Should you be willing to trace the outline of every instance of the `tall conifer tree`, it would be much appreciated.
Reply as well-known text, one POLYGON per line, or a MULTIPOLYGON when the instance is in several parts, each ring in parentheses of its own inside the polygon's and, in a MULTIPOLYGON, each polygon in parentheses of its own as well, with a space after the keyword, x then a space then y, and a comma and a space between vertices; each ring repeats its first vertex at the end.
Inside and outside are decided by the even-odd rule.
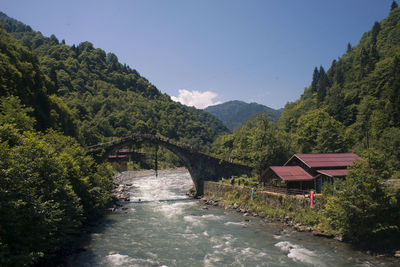
POLYGON ((352 47, 350 41, 347 45, 347 51, 346 52, 348 53, 352 51, 352 47))
POLYGON ((399 7, 398 6, 398 5, 396 1, 394 0, 393 1, 391 5, 391 11, 399 7))
POLYGON ((325 98, 327 89, 329 86, 330 85, 329 78, 326 74, 326 73, 323 67, 321 66, 320 65, 319 73, 319 77, 317 85, 317 98, 318 102, 322 102, 324 99, 325 98))
POLYGON ((316 92, 317 90, 317 84, 319 79, 320 73, 318 71, 317 67, 315 67, 313 74, 312 80, 311 87, 312 92, 316 92))

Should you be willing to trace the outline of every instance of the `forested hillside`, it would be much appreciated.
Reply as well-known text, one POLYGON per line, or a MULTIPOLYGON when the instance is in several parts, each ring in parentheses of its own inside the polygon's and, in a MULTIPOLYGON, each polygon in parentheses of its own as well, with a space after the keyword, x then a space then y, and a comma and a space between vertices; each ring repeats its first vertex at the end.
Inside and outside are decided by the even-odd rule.
POLYGON ((232 131, 249 120, 251 119, 251 117, 258 113, 266 113, 273 122, 277 122, 279 120, 282 110, 276 110, 260 104, 254 103, 246 103, 242 101, 234 101, 230 101, 220 104, 208 107, 203 110, 207 111, 219 119, 232 131))
POLYGON ((315 68, 311 85, 307 87, 299 100, 287 104, 277 124, 271 122, 267 114, 261 114, 239 127, 231 135, 223 124, 209 113, 174 102, 131 67, 119 63, 117 56, 94 47, 89 41, 70 46, 53 35, 49 38, 0 12, 0 121, 0 266, 45 265, 47 260, 55 256, 80 230, 82 225, 100 215, 109 202, 112 185, 112 171, 109 165, 95 163, 92 157, 86 156, 82 147, 137 132, 159 134, 213 153, 220 157, 253 166, 259 174, 269 166, 283 164, 292 153, 343 152, 356 152, 366 159, 352 168, 345 181, 336 183, 335 187, 325 188, 326 210, 318 223, 328 225, 349 239, 370 244, 383 249, 397 249, 400 236, 400 190, 387 190, 383 184, 390 178, 400 179, 400 11, 394 1, 389 17, 380 22, 376 22, 354 48, 349 44, 345 54, 333 62, 326 72, 323 67, 315 68))
MULTIPOLYGON (((205 151, 218 134, 228 131, 219 120, 207 113, 172 101, 130 67, 120 64, 115 55, 93 47, 92 43, 84 42, 77 46, 67 46, 64 41, 59 42, 55 36, 48 38, 0 12, 0 241, 0 266, 27 266, 35 264, 50 266, 53 261, 82 230, 82 226, 102 215, 111 200, 113 170, 107 163, 97 164, 92 157, 86 155, 82 145, 88 145, 135 132, 160 134, 190 144, 205 151)), ((161 156, 166 157, 164 151, 161 156)))
POLYGON ((39 32, 34 31, 29 27, 1 13, 0 20, 3 24, 5 29, 33 51, 43 72, 48 78, 48 94, 53 94, 61 98, 71 110, 78 129, 77 137, 82 144, 90 145, 101 142, 108 137, 117 137, 127 135, 133 132, 156 133, 191 144, 206 151, 217 135, 227 130, 221 122, 208 113, 173 102, 170 97, 162 93, 135 70, 128 66, 119 63, 117 56, 94 47, 90 42, 84 42, 78 45, 67 46, 64 41, 60 41, 53 35, 49 38, 45 37, 39 32))
POLYGON ((304 93, 298 101, 286 105, 279 123, 280 127, 293 135, 296 151, 301 152, 329 152, 354 151, 360 153, 365 149, 374 149, 383 153, 391 168, 400 170, 400 16, 400 9, 395 7, 390 13, 388 17, 380 22, 375 22, 371 30, 363 35, 358 45, 353 47, 348 44, 346 53, 337 60, 333 61, 331 66, 326 72, 323 67, 315 68, 311 85, 305 89, 304 93))
POLYGON ((6 33, 4 29, 0 28, 0 47, 1 57, 0 74, 0 97, 6 97, 11 95, 19 97, 23 104, 32 108, 32 114, 36 120, 36 129, 41 130, 51 127, 55 129, 63 131, 65 134, 73 136, 76 135, 76 130, 71 113, 68 109, 57 96, 48 94, 48 89, 52 84, 45 74, 42 72, 37 59, 34 54, 6 33))
POLYGON ((25 266, 40 262, 44 263, 59 253, 60 249, 66 246, 80 230, 83 224, 100 216, 111 199, 110 194, 112 183, 112 170, 107 164, 96 164, 91 157, 87 157, 78 142, 65 134, 76 136, 76 131, 71 112, 65 104, 55 95, 48 95, 48 89, 51 83, 40 67, 35 55, 0 27, 0 192, 0 266, 25 266))
POLYGON ((349 44, 346 52, 341 58, 333 61, 331 66, 326 72, 323 67, 315 68, 311 85, 307 87, 299 100, 287 104, 277 125, 271 123, 265 115, 260 115, 235 130, 233 134, 223 134, 213 144, 213 150, 218 156, 232 159, 255 167, 259 175, 271 165, 282 165, 292 153, 356 152, 365 159, 351 167, 345 180, 337 179, 334 186, 328 184, 322 191, 326 204, 317 225, 323 229, 328 229, 365 248, 392 253, 399 249, 400 227, 400 189, 393 186, 400 176, 400 9, 394 0, 389 15, 384 21, 374 23, 371 31, 364 34, 359 44, 353 47, 349 44))
POLYGON ((307 87, 299 100, 286 105, 278 122, 278 129, 273 125, 266 127, 266 122, 255 128, 259 121, 264 119, 256 118, 244 126, 237 128, 232 135, 227 134, 218 138, 214 144, 214 152, 220 156, 233 158, 249 165, 260 166, 260 170, 268 168, 268 162, 277 161, 271 159, 262 163, 250 155, 258 152, 276 159, 280 158, 265 147, 272 141, 266 141, 259 143, 258 139, 268 136, 270 131, 276 131, 277 136, 270 140, 280 140, 290 147, 285 150, 295 153, 355 152, 362 155, 365 150, 373 150, 382 156, 390 173, 394 174, 400 170, 400 39, 400 9, 395 7, 386 19, 373 25, 372 30, 364 34, 359 44, 353 47, 349 43, 346 53, 337 60, 333 61, 331 66, 326 72, 323 67, 315 68, 311 85, 307 87), (257 138, 257 130, 264 133, 259 133, 257 138))

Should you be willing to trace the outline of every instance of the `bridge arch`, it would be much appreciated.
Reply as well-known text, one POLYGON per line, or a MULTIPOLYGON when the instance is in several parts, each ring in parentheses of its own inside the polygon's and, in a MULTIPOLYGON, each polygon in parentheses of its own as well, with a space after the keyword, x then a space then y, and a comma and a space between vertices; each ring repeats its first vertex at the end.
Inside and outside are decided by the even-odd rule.
POLYGON ((95 155, 99 160, 105 160, 109 155, 115 151, 133 143, 144 142, 158 144, 169 150, 178 156, 184 163, 190 174, 196 190, 196 195, 200 196, 204 194, 204 181, 217 181, 224 177, 238 176, 244 174, 251 175, 252 168, 247 166, 233 163, 213 157, 192 149, 188 146, 179 145, 170 142, 166 139, 157 136, 145 134, 133 134, 130 136, 124 137, 118 140, 87 147, 87 153, 95 155))

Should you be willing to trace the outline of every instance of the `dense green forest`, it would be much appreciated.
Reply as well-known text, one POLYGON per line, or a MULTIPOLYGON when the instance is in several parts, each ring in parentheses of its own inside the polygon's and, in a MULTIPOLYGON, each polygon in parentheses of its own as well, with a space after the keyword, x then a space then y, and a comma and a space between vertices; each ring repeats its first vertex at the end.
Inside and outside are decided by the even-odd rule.
POLYGON ((389 166, 393 170, 400 170, 400 164, 400 58, 400 9, 394 8, 388 17, 380 22, 375 22, 371 30, 363 35, 358 45, 353 47, 348 44, 346 53, 337 60, 333 60, 331 67, 326 72, 322 66, 314 69, 311 86, 307 87, 299 100, 286 105, 278 125, 287 132, 292 134, 296 150, 300 152, 327 152, 354 151, 360 153, 366 149, 374 149, 383 153, 389 166), (326 144, 320 145, 325 140, 326 144))
MULTIPOLYGON (((375 23, 371 31, 364 34, 358 45, 353 47, 349 43, 346 53, 337 60, 333 60, 331 67, 326 72, 323 67, 315 68, 311 85, 305 89, 299 100, 286 105, 276 126, 272 124, 265 128, 265 123, 258 126, 260 120, 266 120, 267 116, 260 115, 245 125, 236 129, 233 134, 227 134, 219 137, 214 143, 214 149, 215 153, 224 157, 230 156, 235 159, 251 165, 262 164, 261 169, 267 169, 269 162, 261 164, 252 157, 246 157, 252 152, 246 152, 251 146, 253 153, 256 148, 270 154, 263 144, 255 143, 261 138, 251 137, 257 134, 254 129, 260 130, 264 128, 262 136, 268 135, 267 131, 276 131, 275 138, 286 144, 288 153, 316 153, 352 151, 361 154, 366 150, 375 150, 383 155, 390 171, 393 175, 400 167, 400 23, 400 8, 394 8, 386 19, 375 23)), ((284 163, 284 157, 280 163, 284 163)))
POLYGON ((333 62, 326 72, 323 67, 315 68, 311 85, 305 89, 299 100, 287 104, 277 124, 273 123, 267 114, 260 114, 231 133, 220 121, 208 113, 174 102, 131 67, 119 63, 117 56, 94 47, 89 41, 70 46, 53 35, 49 38, 0 12, 0 131, 0 266, 27 265, 44 262, 58 253, 73 237, 87 221, 97 218, 109 203, 112 184, 112 170, 108 164, 99 164, 85 154, 82 147, 137 132, 156 133, 193 146, 204 151, 212 152, 217 156, 253 166, 259 174, 270 165, 283 164, 292 153, 339 152, 354 151, 366 160, 354 166, 346 180, 335 185, 339 190, 324 188, 327 204, 325 222, 351 240, 362 242, 373 240, 375 245, 387 248, 397 248, 400 235, 400 191, 386 189, 383 184, 390 178, 400 178, 400 9, 394 4, 388 18, 374 24, 372 30, 364 34, 359 44, 353 47, 348 43, 346 54, 333 62))
POLYGON ((179 140, 190 144, 195 147, 206 151, 217 135, 228 130, 220 121, 206 112, 172 101, 169 96, 162 93, 135 70, 118 62, 117 56, 94 47, 90 42, 84 42, 78 45, 67 46, 64 41, 60 41, 53 35, 49 38, 45 37, 39 32, 34 31, 28 26, 11 18, 7 17, 4 13, 0 13, 0 20, 3 24, 5 29, 15 38, 21 40, 26 47, 30 48, 38 59, 38 64, 48 79, 47 93, 61 99, 69 107, 74 122, 77 126, 76 136, 81 144, 88 145, 96 144, 108 138, 128 135, 133 132, 156 133, 166 136, 173 140, 179 140))
POLYGON ((0 248, 0 266, 22 266, 45 261, 57 255, 62 247, 66 246, 80 230, 83 224, 100 216, 109 202, 113 171, 108 165, 95 163, 93 158, 86 156, 83 149, 74 138, 66 135, 76 135, 76 130, 71 110, 56 96, 47 94, 47 90, 52 83, 42 71, 34 54, 2 29, 0 29, 0 77, 1 81, 0 102, 0 248))
MULTIPOLYGON (((228 130, 219 120, 206 112, 174 102, 128 66, 119 63, 116 55, 95 48, 88 42, 70 46, 58 41, 54 35, 49 38, 0 12, 0 204, 0 266, 22 266, 36 264, 44 264, 59 254, 74 238, 88 221, 96 220, 110 203, 113 172, 109 164, 95 162, 93 158, 86 155, 83 146, 94 144, 135 132, 160 134, 179 141, 189 143, 194 147, 207 151, 217 135, 228 130)), ((160 152, 160 158, 176 161, 166 150, 160 152)))
POLYGON ((400 227, 400 190, 385 186, 388 179, 400 179, 400 9, 394 0, 389 16, 380 22, 375 22, 371 30, 363 35, 358 45, 353 47, 348 43, 346 53, 338 59, 333 61, 331 66, 326 72, 322 66, 314 69, 311 85, 305 89, 300 99, 292 103, 287 103, 277 124, 271 123, 266 115, 259 115, 230 134, 220 135, 213 144, 213 151, 216 156, 227 158, 255 167, 258 174, 272 165, 281 165, 294 153, 356 152, 366 160, 354 166, 344 182, 337 182, 335 189, 325 188, 327 203, 324 223, 350 240, 378 249, 399 249, 400 227))
POLYGON ((220 104, 208 107, 203 110, 207 111, 222 121, 227 127, 229 130, 234 131, 238 127, 242 125, 252 118, 255 114, 260 113, 267 113, 270 118, 273 122, 277 122, 281 115, 282 109, 276 110, 260 104, 254 103, 246 103, 242 101, 234 100, 236 101, 230 101, 220 104))
POLYGON ((257 173, 259 174, 269 166, 274 165, 278 165, 286 161, 292 152, 291 144, 289 141, 289 134, 278 128, 274 123, 270 121, 270 117, 264 113, 263 113, 257 115, 242 126, 236 129, 233 134, 224 134, 219 136, 212 145, 212 152, 218 157, 227 160, 231 159, 238 162, 254 167, 257 173))

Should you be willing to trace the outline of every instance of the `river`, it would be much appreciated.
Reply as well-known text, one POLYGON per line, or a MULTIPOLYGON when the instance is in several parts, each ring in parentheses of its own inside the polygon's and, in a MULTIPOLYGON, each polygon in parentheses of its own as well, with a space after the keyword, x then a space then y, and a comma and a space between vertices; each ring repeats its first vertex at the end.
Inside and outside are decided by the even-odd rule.
POLYGON ((130 189, 131 202, 122 202, 122 207, 115 212, 108 214, 99 227, 91 234, 84 251, 68 258, 68 266, 395 266, 391 259, 376 258, 351 249, 349 245, 334 240, 316 237, 309 233, 301 233, 288 229, 283 229, 281 225, 264 223, 261 219, 244 217, 240 214, 214 207, 205 208, 199 201, 188 198, 185 194, 193 185, 189 173, 180 171, 165 172, 156 177, 153 173, 146 176, 129 178, 133 173, 125 171, 126 183, 134 184, 130 189))

